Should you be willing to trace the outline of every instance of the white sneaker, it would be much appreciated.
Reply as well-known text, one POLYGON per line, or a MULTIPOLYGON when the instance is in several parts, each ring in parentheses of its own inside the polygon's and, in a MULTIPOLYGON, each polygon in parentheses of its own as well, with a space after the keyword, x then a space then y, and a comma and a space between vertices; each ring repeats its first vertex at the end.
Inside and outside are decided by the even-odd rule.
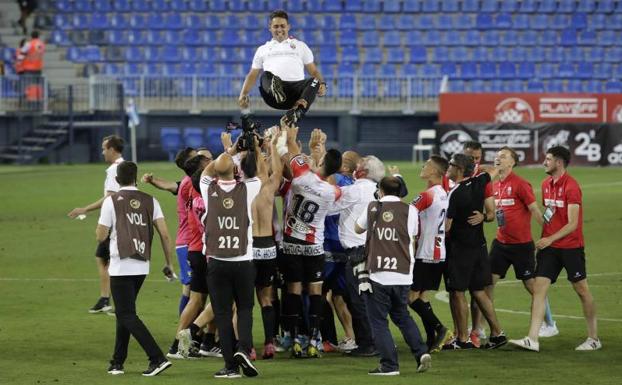
POLYGON ((555 336, 559 334, 559 331, 557 327, 555 322, 554 321, 553 325, 547 325, 546 323, 542 323, 541 327, 539 331, 539 337, 543 337, 546 338, 555 336))
POLYGON ((338 349, 342 352, 349 352, 357 348, 358 346, 355 341, 351 338, 345 337, 338 345, 338 349))
POLYGON ((575 348, 576 351, 589 351, 598 350, 602 348, 602 344, 599 339, 594 339, 590 337, 588 337, 584 342, 575 348))
POLYGON ((539 342, 536 342, 527 336, 522 339, 518 340, 509 340, 508 342, 513 345, 514 345, 523 349, 539 352, 539 342))
POLYGON ((189 354, 190 348, 192 345, 192 341, 190 329, 183 329, 177 333, 177 338, 179 341, 178 349, 178 353, 182 355, 185 358, 187 358, 189 354))
POLYGON ((417 372, 420 373, 424 372, 430 369, 432 365, 432 359, 431 355, 426 353, 426 354, 421 355, 419 364, 417 368, 417 372))

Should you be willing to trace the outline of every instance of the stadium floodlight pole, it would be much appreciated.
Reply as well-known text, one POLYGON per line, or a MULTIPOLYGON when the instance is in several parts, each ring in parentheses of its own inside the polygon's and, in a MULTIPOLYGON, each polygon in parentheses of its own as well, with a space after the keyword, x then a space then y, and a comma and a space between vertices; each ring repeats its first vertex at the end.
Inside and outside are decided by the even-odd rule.
POLYGON ((130 138, 131 156, 132 162, 137 163, 137 158, 136 135, 136 128, 140 123, 140 121, 133 98, 129 98, 128 103, 126 110, 128 117, 128 123, 130 130, 130 138))

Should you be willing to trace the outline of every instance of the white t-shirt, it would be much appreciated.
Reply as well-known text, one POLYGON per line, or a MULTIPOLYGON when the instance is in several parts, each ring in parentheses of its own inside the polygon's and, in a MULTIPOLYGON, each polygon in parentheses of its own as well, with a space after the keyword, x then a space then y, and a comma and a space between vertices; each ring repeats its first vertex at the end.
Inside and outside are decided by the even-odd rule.
MULTIPOLYGON (((244 180, 247 190, 247 212, 249 220, 249 225, 247 233, 248 240, 246 254, 240 256, 223 258, 210 255, 205 256, 208 258, 212 258, 228 262, 234 262, 252 260, 253 258, 253 244, 252 227, 253 223, 252 214, 252 203, 257 195, 258 195, 261 188, 261 180, 256 177, 244 180)), ((208 199, 209 201, 208 190, 209 186, 213 180, 213 178, 206 176, 202 176, 200 183, 200 188, 205 207, 205 213, 202 219, 200 220, 205 221, 205 215, 209 220, 208 205, 208 199)), ((235 187, 237 182, 235 180, 227 181, 218 180, 218 186, 225 191, 229 192, 235 187)), ((204 243, 203 249, 204 255, 206 251, 204 243)))
POLYGON ((311 64, 314 60, 313 53, 305 43, 294 38, 290 37, 282 42, 273 39, 258 48, 253 58, 252 65, 252 69, 262 69, 270 72, 285 81, 297 81, 304 80, 304 65, 311 64))
MULTIPOLYGON (((110 261, 108 271, 110 276, 148 275, 149 271, 149 261, 143 261, 131 258, 127 258, 121 259, 118 252, 116 225, 116 216, 112 196, 107 196, 103 202, 98 223, 111 229, 110 238, 110 261)), ((164 217, 159 202, 153 197, 154 212, 153 210, 153 221, 164 217)), ((137 187, 121 187, 120 190, 137 190, 137 187)))
MULTIPOLYGON (((404 274, 384 271, 371 273, 369 278, 373 281, 382 285, 411 285, 413 278, 414 252, 412 243, 412 241, 409 246, 410 261, 409 274, 404 274)), ((412 238, 417 234, 418 228, 418 214, 417 210, 413 205, 409 205, 408 222, 408 233, 412 238)), ((367 210, 365 210, 357 220, 356 223, 363 229, 367 230, 368 226, 367 210)), ((380 199, 380 202, 398 202, 402 200, 395 196, 386 196, 380 199)))
POLYGON ((111 164, 106 170, 106 177, 104 185, 104 195, 106 195, 108 191, 117 192, 119 191, 120 187, 118 183, 115 179, 117 175, 117 166, 125 160, 121 156, 111 164))
POLYGON ((366 233, 358 234, 354 231, 354 225, 356 221, 367 209, 370 202, 375 200, 374 193, 377 189, 375 181, 365 178, 356 180, 353 185, 345 186, 340 187, 342 194, 340 199, 336 201, 329 211, 329 215, 336 214, 340 214, 339 219, 338 232, 341 245, 345 249, 362 246, 366 243, 366 233))

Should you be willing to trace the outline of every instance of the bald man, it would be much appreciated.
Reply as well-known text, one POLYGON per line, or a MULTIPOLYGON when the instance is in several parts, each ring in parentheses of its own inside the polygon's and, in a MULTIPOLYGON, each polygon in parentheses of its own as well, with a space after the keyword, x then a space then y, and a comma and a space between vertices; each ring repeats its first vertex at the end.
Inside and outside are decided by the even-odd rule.
POLYGON ((225 367, 214 374, 214 378, 239 378, 241 368, 245 376, 252 377, 257 376, 258 372, 249 358, 252 347, 252 316, 254 285, 256 272, 253 262, 253 230, 252 209, 253 203, 261 188, 262 182, 251 170, 257 170, 255 151, 248 153, 243 162, 246 180, 239 182, 234 179, 234 163, 232 157, 226 153, 222 154, 204 170, 200 184, 201 193, 206 210, 204 218, 205 230, 204 254, 208 260, 207 271, 207 280, 210 298, 219 332, 225 367), (235 353, 234 340, 232 303, 236 302, 239 343, 235 353))

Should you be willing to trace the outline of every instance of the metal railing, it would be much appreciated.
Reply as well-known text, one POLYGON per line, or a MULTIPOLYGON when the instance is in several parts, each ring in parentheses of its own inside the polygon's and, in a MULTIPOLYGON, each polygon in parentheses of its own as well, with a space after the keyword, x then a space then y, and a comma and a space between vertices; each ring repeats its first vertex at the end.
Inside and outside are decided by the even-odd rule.
MULTIPOLYGON (((157 110, 164 111, 230 111, 238 110, 237 100, 244 78, 236 76, 215 76, 184 75, 174 76, 147 75, 108 76, 103 75, 97 75, 72 81, 74 104, 74 111, 112 110, 118 107, 118 84, 122 83, 125 96, 133 97, 140 112, 157 110)), ((405 113, 438 111, 438 96, 441 85, 441 79, 436 79, 413 77, 352 77, 326 78, 328 92, 326 96, 315 100, 313 110, 328 111, 347 111, 353 113, 368 111, 391 111, 405 113)), ((4 111, 63 111, 66 104, 66 84, 62 80, 41 78, 42 101, 28 110, 28 105, 23 103, 26 80, 16 76, 0 77, 0 113, 4 111)), ((251 95, 252 110, 268 112, 271 108, 261 101, 257 87, 253 87, 251 95)))

